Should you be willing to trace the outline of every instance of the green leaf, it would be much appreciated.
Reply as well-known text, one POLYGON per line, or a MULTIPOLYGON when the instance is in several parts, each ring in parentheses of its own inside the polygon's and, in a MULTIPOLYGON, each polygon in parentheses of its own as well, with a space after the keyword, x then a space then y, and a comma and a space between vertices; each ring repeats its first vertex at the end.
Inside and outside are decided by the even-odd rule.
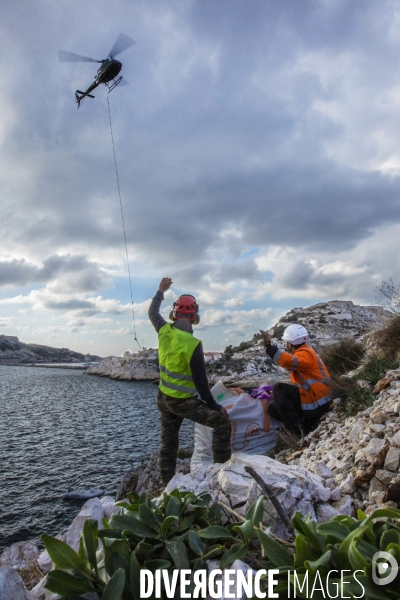
POLYGON ((149 506, 145 504, 140 504, 139 510, 140 520, 147 525, 153 529, 153 530, 158 531, 162 520, 149 506))
POLYGON ((265 496, 260 496, 257 500, 249 509, 246 514, 246 519, 251 521, 254 526, 259 527, 263 519, 264 511, 264 502, 265 496))
POLYGON ((177 569, 190 569, 189 561, 185 544, 181 541, 166 541, 165 545, 177 569))
POLYGON ((253 528, 252 521, 248 520, 243 523, 239 525, 232 526, 232 530, 239 533, 243 538, 245 543, 249 543, 251 539, 253 536, 254 529, 253 528))
POLYGON ((171 561, 160 559, 149 559, 144 562, 145 569, 146 568, 147 568, 153 572, 157 570, 167 569, 172 566, 172 565, 171 561))
POLYGON ((257 529, 256 534, 260 541, 266 555, 273 564, 274 566, 278 567, 293 566, 293 556, 283 547, 277 542, 267 535, 263 530, 257 529))
POLYGON ((140 565, 136 556, 135 552, 132 552, 131 556, 130 567, 130 579, 131 589, 134 600, 141 600, 140 591, 140 565))
POLYGON ((122 531, 119 529, 113 529, 109 528, 107 529, 102 529, 98 531, 98 537, 103 540, 107 538, 116 539, 122 539, 122 531))
POLYGON ((167 507, 166 512, 166 516, 171 516, 180 517, 181 515, 182 509, 182 505, 180 499, 178 499, 173 493, 178 490, 174 490, 170 496, 167 507))
POLYGON ((360 509, 358 509, 357 512, 357 518, 359 521, 363 521, 363 520, 367 519, 367 515, 360 509))
POLYGON ((190 530, 188 535, 188 539, 189 545, 193 552, 198 555, 201 556, 204 554, 207 548, 200 538, 194 530, 190 530))
POLYGON ((374 519, 388 517, 386 518, 400 519, 400 509, 392 509, 386 508, 388 509, 378 509, 371 514, 367 519, 369 521, 376 520, 374 519))
POLYGON ((41 538, 49 555, 55 566, 61 569, 71 570, 72 569, 85 572, 88 572, 88 567, 86 563, 80 559, 75 551, 68 545, 64 542, 48 535, 42 535, 41 538))
POLYGON ((198 535, 202 538, 209 539, 236 539, 225 527, 217 525, 213 525, 198 531, 198 535))
POLYGON ((135 549, 135 553, 139 561, 143 561, 148 558, 156 551, 165 545, 163 543, 157 544, 150 544, 141 540, 137 545, 135 549))
MULTIPOLYGON (((322 535, 327 536, 341 542, 350 534, 350 530, 338 522, 333 520, 321 524, 317 526, 317 532, 322 535)), ((330 541, 331 544, 335 542, 330 541)))
POLYGON ((75 596, 87 592, 93 592, 94 588, 90 584, 88 579, 76 576, 61 570, 51 570, 46 577, 45 588, 61 596, 75 596))
POLYGON ((329 550, 316 560, 314 561, 308 561, 310 560, 305 561, 304 565, 308 571, 310 571, 313 573, 320 570, 321 568, 329 565, 331 558, 332 552, 333 551, 329 550))
POLYGON ((362 526, 350 533, 340 544, 336 557, 336 562, 339 570, 345 570, 354 564, 360 565, 363 564, 363 566, 354 567, 354 569, 363 568, 367 564, 357 549, 356 544, 368 527, 365 520, 362 526))
POLYGON ((298 534, 295 539, 295 547, 294 568, 296 569, 303 568, 306 561, 309 560, 316 560, 319 554, 317 553, 315 549, 308 541, 306 537, 302 534, 298 534))
POLYGON ((86 552, 87 559, 92 567, 97 573, 97 563, 96 554, 98 546, 98 525, 97 520, 93 519, 87 519, 84 524, 83 529, 83 536, 84 544, 86 552))
POLYGON ((125 581, 125 574, 124 569, 118 568, 113 575, 107 584, 102 594, 102 600, 120 600, 124 589, 125 581))
POLYGON ((138 518, 133 515, 112 515, 110 522, 111 527, 118 529, 123 531, 126 530, 130 531, 140 538, 148 538, 153 539, 157 538, 157 534, 147 525, 141 522, 138 518))
POLYGON ((239 560, 245 557, 248 551, 248 544, 236 543, 230 549, 225 552, 220 561, 219 568, 223 570, 228 566, 232 564, 235 560, 239 560))
POLYGON ((386 550, 386 547, 390 544, 395 544, 400 545, 400 535, 398 531, 394 529, 392 529, 385 531, 382 535, 380 541, 380 550, 386 550))
POLYGON ((208 548, 206 553, 202 556, 202 560, 204 561, 209 560, 221 554, 222 552, 225 548, 226 547, 220 544, 216 544, 208 548))
POLYGON ((178 533, 179 532, 185 531, 189 529, 196 517, 196 516, 193 512, 182 519, 177 527, 174 528, 174 532, 178 533))
POLYGON ((302 533, 312 545, 318 553, 320 553, 326 550, 322 547, 321 541, 312 528, 313 527, 312 523, 307 524, 306 520, 303 520, 300 513, 296 512, 293 516, 291 521, 294 529, 300 533, 302 533))
POLYGON ((172 515, 165 518, 160 527, 160 533, 163 538, 165 537, 169 529, 178 523, 179 519, 177 516, 172 516, 172 515))

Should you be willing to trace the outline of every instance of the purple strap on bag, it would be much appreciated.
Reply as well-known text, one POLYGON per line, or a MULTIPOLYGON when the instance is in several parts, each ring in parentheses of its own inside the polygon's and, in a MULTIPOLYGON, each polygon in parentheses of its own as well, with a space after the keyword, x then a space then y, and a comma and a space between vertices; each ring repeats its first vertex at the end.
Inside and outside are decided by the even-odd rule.
POLYGON ((273 399, 272 393, 273 387, 274 386, 270 386, 266 385, 258 388, 252 389, 248 393, 254 398, 262 400, 272 401, 273 399))

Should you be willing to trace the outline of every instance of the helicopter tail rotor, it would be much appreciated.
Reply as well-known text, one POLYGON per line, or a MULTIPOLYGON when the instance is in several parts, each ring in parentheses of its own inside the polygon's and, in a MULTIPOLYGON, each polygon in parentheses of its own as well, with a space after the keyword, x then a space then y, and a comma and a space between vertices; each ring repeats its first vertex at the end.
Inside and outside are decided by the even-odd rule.
POLYGON ((136 41, 124 34, 120 33, 118 37, 108 55, 110 57, 114 57, 126 50, 130 47, 137 43, 136 41))

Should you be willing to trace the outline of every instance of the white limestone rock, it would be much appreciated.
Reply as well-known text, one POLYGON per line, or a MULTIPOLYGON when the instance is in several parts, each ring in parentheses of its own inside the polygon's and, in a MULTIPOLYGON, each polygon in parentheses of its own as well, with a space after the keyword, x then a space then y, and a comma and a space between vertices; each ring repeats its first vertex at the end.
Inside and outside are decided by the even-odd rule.
POLYGON ((379 451, 383 446, 385 442, 386 441, 382 438, 372 438, 369 442, 367 446, 363 450, 364 455, 369 462, 372 463, 376 456, 379 451))
POLYGON ((395 434, 391 439, 392 444, 393 444, 398 447, 400 447, 400 430, 395 433, 395 434))
POLYGON ((360 419, 356 421, 356 422, 353 426, 351 431, 348 437, 351 440, 357 441, 364 432, 366 428, 368 421, 365 419, 360 419))
POLYGON ((22 579, 18 573, 11 567, 2 567, 0 570, 0 600, 34 600, 33 594, 26 589, 22 579))
POLYGON ((62 540, 72 547, 76 551, 78 551, 80 535, 83 529, 84 522, 89 518, 97 520, 99 529, 102 529, 103 508, 99 498, 91 498, 83 506, 81 510, 72 523, 65 534, 62 536, 62 540))
POLYGON ((389 471, 396 472, 398 469, 400 461, 400 449, 394 447, 390 447, 386 455, 385 463, 384 464, 384 468, 389 471))
POLYGON ((0 567, 11 567, 21 569, 27 569, 32 563, 36 562, 39 556, 38 548, 32 542, 18 542, 9 547, 6 548, 0 556, 0 567))
MULTIPOLYGON (((220 501, 232 507, 243 504, 235 509, 240 514, 244 515, 257 498, 263 493, 254 480, 245 470, 245 466, 251 466, 275 492, 279 501, 289 518, 297 511, 303 515, 310 514, 312 518, 316 518, 315 508, 319 505, 329 502, 331 495, 330 487, 324 487, 324 479, 304 468, 293 465, 286 465, 266 456, 237 453, 225 465, 212 465, 207 470, 201 469, 190 475, 176 475, 168 484, 166 491, 170 491, 178 487, 198 493, 205 489, 209 489, 215 501, 220 501)), ((270 501, 267 501, 264 517, 265 524, 271 526, 273 532, 280 536, 287 536, 287 532, 270 501)))
POLYGON ((103 515, 105 518, 110 519, 113 514, 117 514, 119 512, 120 508, 121 507, 116 506, 115 503, 115 498, 114 498, 110 496, 104 496, 100 499, 100 503, 102 507, 103 515))

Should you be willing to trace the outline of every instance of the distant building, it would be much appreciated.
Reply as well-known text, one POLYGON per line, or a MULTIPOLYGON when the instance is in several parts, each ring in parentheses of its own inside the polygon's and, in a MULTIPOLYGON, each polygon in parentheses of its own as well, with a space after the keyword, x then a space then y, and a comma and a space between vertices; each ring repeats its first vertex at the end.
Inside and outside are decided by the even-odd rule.
POLYGON ((204 356, 205 360, 206 363, 210 362, 214 362, 222 358, 223 357, 223 353, 221 352, 204 352, 204 356))

